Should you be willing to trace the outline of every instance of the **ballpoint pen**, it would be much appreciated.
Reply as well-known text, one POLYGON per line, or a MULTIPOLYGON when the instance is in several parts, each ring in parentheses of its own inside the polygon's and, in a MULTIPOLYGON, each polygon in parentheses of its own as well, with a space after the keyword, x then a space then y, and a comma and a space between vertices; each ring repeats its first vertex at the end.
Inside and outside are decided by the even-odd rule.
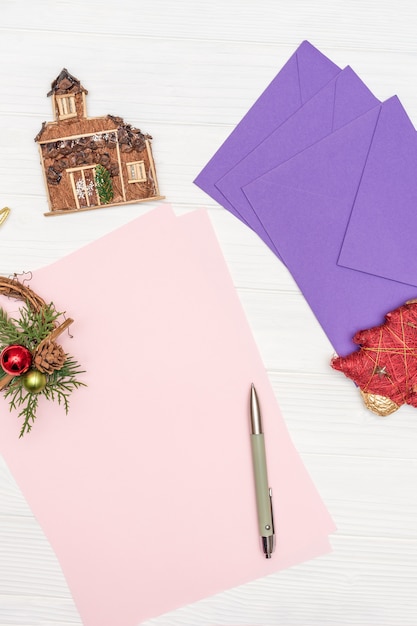
POLYGON ((264 435, 263 433, 261 416, 257 394, 253 382, 251 386, 250 403, 251 443, 253 463, 257 510, 259 532, 261 539, 263 553, 268 560, 270 558, 275 546, 275 539, 273 515, 272 502, 272 491, 268 484, 264 435))

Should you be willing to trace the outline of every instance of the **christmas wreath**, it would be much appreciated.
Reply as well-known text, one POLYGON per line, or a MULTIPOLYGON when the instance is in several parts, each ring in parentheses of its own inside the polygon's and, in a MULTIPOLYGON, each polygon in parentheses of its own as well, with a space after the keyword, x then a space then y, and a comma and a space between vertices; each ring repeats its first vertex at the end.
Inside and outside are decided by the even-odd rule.
POLYGON ((27 285, 14 278, 0 277, 0 294, 24 302, 24 306, 19 309, 20 319, 9 317, 4 309, 0 307, 0 388, 9 402, 10 410, 18 410, 18 417, 24 418, 19 437, 29 432, 35 422, 40 395, 62 404, 67 414, 69 407, 69 395, 76 389, 85 384, 77 379, 83 371, 75 360, 63 350, 56 340, 59 335, 68 328, 73 321, 71 318, 63 319, 63 313, 57 312, 53 303, 48 304, 27 285))

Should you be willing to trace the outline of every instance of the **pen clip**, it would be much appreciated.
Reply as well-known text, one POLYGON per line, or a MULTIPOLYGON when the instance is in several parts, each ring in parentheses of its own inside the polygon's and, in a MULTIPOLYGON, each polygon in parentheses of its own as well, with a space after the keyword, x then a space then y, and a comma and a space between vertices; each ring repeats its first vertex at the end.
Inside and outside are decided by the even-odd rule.
POLYGON ((269 496, 270 510, 272 526, 272 533, 275 534, 274 522, 274 518, 272 500, 272 488, 270 488, 268 489, 269 493, 269 496))

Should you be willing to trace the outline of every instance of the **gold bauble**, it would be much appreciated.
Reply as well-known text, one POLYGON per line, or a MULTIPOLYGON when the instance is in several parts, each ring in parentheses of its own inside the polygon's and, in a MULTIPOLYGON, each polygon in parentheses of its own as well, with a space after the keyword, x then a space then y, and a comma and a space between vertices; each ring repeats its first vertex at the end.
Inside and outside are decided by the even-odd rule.
POLYGON ((47 376, 43 373, 35 369, 31 369, 26 373, 22 376, 22 382, 24 387, 28 392, 33 393, 40 393, 45 387, 47 383, 47 376))

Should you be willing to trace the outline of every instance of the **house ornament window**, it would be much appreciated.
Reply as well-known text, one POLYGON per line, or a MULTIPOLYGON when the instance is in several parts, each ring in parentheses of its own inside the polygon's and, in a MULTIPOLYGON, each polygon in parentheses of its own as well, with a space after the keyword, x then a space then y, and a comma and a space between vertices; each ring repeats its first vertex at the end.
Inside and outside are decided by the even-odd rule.
POLYGON ((145 166, 143 159, 142 161, 130 162, 126 164, 127 168, 128 176, 128 182, 131 183, 140 182, 144 182, 147 180, 145 166))
POLYGON ((64 119, 78 116, 77 115, 75 101, 75 96, 71 95, 66 95, 64 96, 55 96, 58 108, 59 116, 60 119, 64 119))

